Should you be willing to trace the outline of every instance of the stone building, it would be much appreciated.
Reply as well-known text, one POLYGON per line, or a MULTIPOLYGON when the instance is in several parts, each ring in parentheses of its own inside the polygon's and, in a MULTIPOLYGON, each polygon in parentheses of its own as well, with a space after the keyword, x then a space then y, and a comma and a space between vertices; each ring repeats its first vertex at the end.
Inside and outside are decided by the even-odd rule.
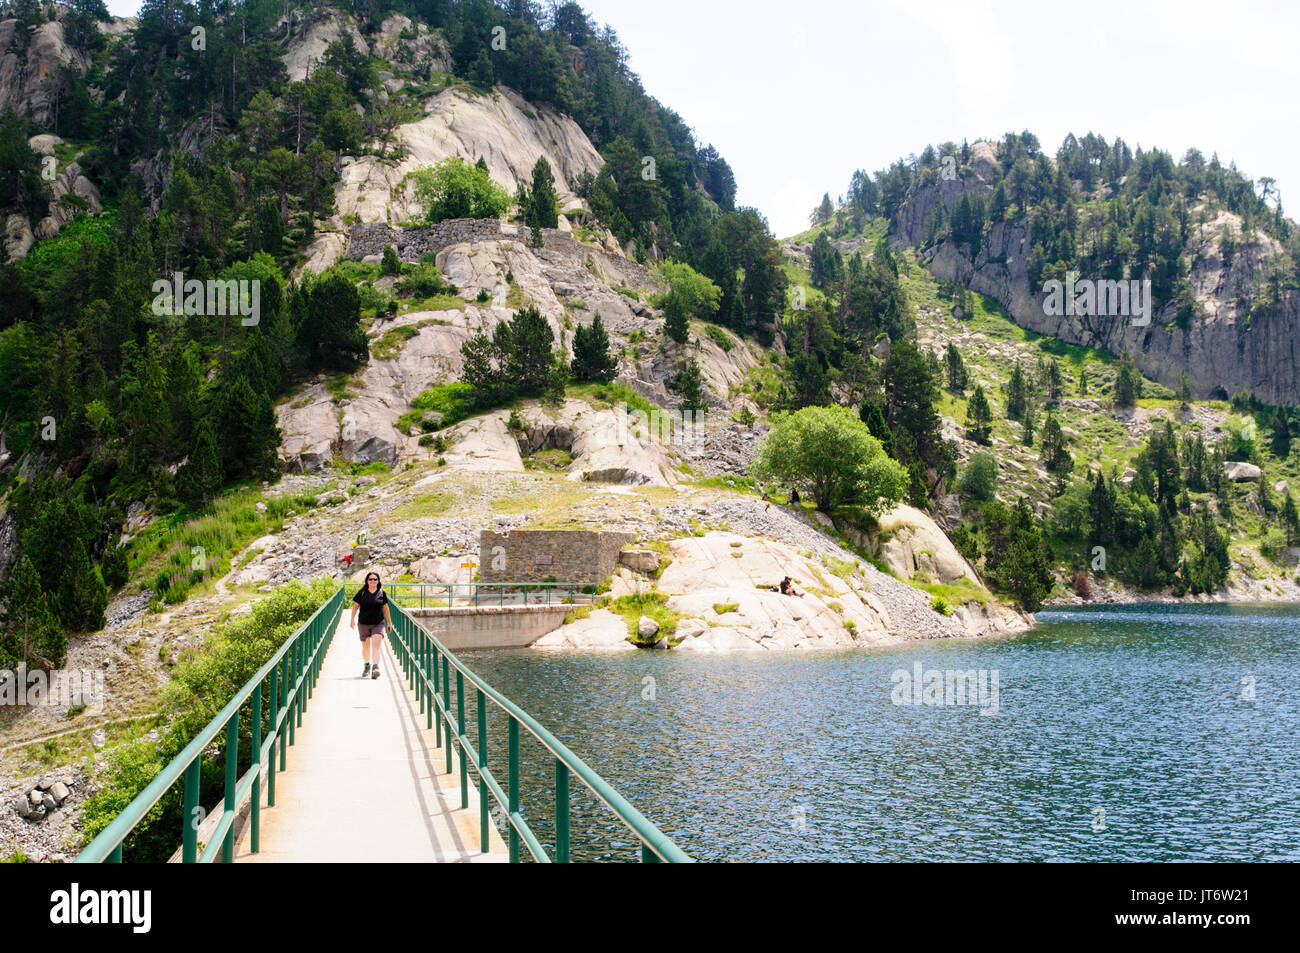
POLYGON ((485 530, 480 533, 480 577, 483 582, 539 582, 547 580, 595 585, 612 575, 616 570, 621 549, 633 539, 633 534, 624 532, 576 530, 514 530, 502 533, 485 530))

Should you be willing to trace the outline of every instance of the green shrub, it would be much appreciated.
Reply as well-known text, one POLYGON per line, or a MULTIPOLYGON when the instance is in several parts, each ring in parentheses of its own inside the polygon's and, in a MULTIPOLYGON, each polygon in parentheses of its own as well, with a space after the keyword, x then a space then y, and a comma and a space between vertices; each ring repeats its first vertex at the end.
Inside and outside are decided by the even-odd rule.
POLYGON ((715 325, 709 324, 705 326, 705 330, 710 339, 720 348, 725 352, 729 352, 733 345, 731 340, 723 330, 715 325))
POLYGON ((426 413, 435 413, 440 415, 441 419, 440 429, 451 426, 474 415, 477 411, 473 399, 474 387, 461 381, 449 384, 438 385, 424 391, 412 401, 412 410, 399 419, 398 429, 406 433, 418 421, 423 420, 426 413))
POLYGON ((446 281, 436 266, 423 262, 399 280, 396 286, 399 293, 418 299, 430 298, 441 295, 456 295, 459 289, 454 285, 446 281))
POLYGON ((992 499, 996 491, 998 475, 998 466, 996 458, 991 453, 981 452, 972 455, 958 482, 959 489, 974 500, 983 502, 992 499))
POLYGON ((953 611, 947 600, 943 596, 937 595, 933 595, 930 603, 931 608, 945 616, 950 616, 953 611))

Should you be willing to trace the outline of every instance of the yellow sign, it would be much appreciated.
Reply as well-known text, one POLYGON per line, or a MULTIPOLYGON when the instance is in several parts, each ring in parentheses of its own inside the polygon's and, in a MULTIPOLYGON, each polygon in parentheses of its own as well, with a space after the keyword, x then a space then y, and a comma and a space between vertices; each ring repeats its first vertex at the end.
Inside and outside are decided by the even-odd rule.
POLYGON ((475 564, 472 562, 461 563, 461 568, 470 569, 475 568, 475 564))

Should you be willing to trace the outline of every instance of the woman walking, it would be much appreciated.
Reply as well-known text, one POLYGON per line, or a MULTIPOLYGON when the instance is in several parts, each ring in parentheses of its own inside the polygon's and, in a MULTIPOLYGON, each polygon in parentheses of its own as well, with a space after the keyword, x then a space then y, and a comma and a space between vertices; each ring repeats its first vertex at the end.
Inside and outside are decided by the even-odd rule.
POLYGON ((365 666, 362 677, 380 678, 379 659, 386 623, 392 626, 387 597, 378 574, 371 571, 367 576, 363 587, 354 595, 350 618, 350 628, 357 625, 358 609, 360 613, 359 632, 365 666))

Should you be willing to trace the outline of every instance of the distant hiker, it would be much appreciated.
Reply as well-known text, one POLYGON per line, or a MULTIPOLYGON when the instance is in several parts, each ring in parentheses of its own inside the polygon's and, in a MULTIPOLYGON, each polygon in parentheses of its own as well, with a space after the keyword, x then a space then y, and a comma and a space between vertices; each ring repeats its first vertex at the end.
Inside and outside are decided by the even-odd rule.
POLYGON ((791 506, 798 506, 800 503, 800 497, 796 488, 792 487, 790 493, 788 501, 791 506))
POLYGON ((392 625, 387 596, 377 573, 371 572, 367 576, 363 586, 354 597, 348 626, 358 628, 365 665, 362 677, 380 678, 379 659, 386 623, 392 625), (358 609, 360 613, 360 623, 357 627, 358 609))
POLYGON ((779 592, 785 595, 801 597, 802 598, 804 594, 796 590, 790 577, 786 575, 779 585, 779 592))

